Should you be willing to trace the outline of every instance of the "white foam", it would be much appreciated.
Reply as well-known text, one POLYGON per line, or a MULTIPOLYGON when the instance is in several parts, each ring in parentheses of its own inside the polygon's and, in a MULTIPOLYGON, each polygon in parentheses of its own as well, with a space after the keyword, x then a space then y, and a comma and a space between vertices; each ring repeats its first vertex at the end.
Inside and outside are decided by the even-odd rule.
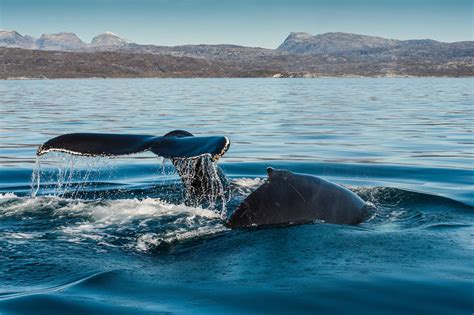
POLYGON ((202 226, 198 227, 193 230, 181 229, 170 232, 164 235, 160 235, 155 233, 148 233, 144 234, 137 239, 136 249, 140 251, 148 251, 161 245, 167 243, 172 243, 178 241, 182 241, 186 240, 215 234, 229 229, 222 225, 215 225, 213 226, 202 226))
MULTIPOLYGON (((162 242, 171 243, 215 233, 225 230, 224 223, 220 213, 214 210, 180 204, 171 204, 156 198, 137 199, 97 200, 68 199, 55 196, 28 198, 30 197, 19 197, 11 193, 0 195, 0 216, 18 216, 22 219, 39 217, 58 222, 60 227, 55 227, 50 232, 57 235, 66 241, 75 243, 92 242, 102 246, 121 246, 135 250, 147 251, 159 246, 162 242)), ((26 239, 26 235, 16 235, 15 240, 26 239)))
POLYGON ((0 193, 0 199, 14 199, 19 198, 18 196, 13 193, 0 193))
POLYGON ((29 233, 20 233, 10 232, 6 232, 2 234, 3 237, 7 239, 17 239, 22 240, 33 239, 43 235, 42 233, 35 233, 37 232, 29 233))
POLYGON ((255 188, 260 186, 264 181, 264 179, 258 178, 240 178, 238 179, 233 180, 233 181, 234 184, 240 187, 249 188, 255 188))
MULTIPOLYGON (((148 198, 143 200, 131 199, 100 201, 90 201, 68 200, 65 206, 57 205, 55 215, 61 217, 74 217, 79 215, 84 217, 83 221, 76 224, 63 226, 60 231, 69 241, 78 243, 86 241, 94 241, 101 245, 114 246, 110 241, 115 241, 122 236, 117 231, 124 229, 131 231, 131 235, 136 234, 135 240, 124 239, 124 247, 135 249, 142 251, 147 251, 165 242, 169 243, 218 232, 226 229, 219 213, 211 210, 183 205, 176 205, 167 203, 158 199, 148 198), (156 227, 156 233, 153 229, 153 224, 157 225, 158 220, 166 216, 166 222, 164 226, 156 227)), ((48 197, 53 201, 59 199, 48 197)))
POLYGON ((233 189, 236 194, 240 196, 245 197, 248 195, 260 186, 262 185, 265 180, 260 178, 240 178, 232 181, 232 183, 233 189))
POLYGON ((131 199, 107 201, 88 208, 95 221, 115 223, 123 222, 124 223, 136 218, 148 218, 157 217, 165 215, 169 215, 186 213, 191 215, 195 215, 211 219, 215 219, 220 217, 217 213, 213 211, 195 207, 190 207, 183 205, 176 205, 167 203, 158 199, 148 198, 143 200, 135 199, 131 199))

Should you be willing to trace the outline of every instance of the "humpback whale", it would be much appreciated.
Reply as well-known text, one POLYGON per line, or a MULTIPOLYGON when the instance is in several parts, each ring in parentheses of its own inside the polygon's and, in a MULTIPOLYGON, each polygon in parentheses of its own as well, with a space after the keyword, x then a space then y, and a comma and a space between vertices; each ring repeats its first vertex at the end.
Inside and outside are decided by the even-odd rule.
MULTIPOLYGON (((363 221, 366 214, 365 202, 353 192, 343 187, 315 176, 293 173, 286 170, 278 170, 268 167, 268 179, 240 203, 225 224, 231 228, 245 228, 259 226, 298 224, 312 222, 317 220, 337 224, 357 224, 363 221)), ((206 196, 216 184, 216 178, 206 174, 206 161, 216 161, 229 150, 230 142, 227 137, 219 136, 196 137, 192 134, 183 130, 174 130, 162 136, 118 134, 84 133, 65 134, 49 140, 39 147, 37 151, 38 157, 53 151, 86 156, 112 156, 125 155, 147 151, 151 151, 157 155, 171 160, 187 189, 200 202, 206 200, 206 196), (193 169, 191 178, 186 178, 189 174, 188 167, 193 169)), ((217 168, 219 182, 226 190, 228 182, 221 169, 217 168)))
POLYGON ((357 224, 362 222, 366 213, 365 202, 353 192, 345 188, 315 176, 294 173, 286 170, 276 170, 271 167, 267 168, 268 180, 248 196, 237 208, 227 222, 227 226, 234 228, 273 225, 297 224, 313 222, 319 220, 329 223, 342 224, 357 224))

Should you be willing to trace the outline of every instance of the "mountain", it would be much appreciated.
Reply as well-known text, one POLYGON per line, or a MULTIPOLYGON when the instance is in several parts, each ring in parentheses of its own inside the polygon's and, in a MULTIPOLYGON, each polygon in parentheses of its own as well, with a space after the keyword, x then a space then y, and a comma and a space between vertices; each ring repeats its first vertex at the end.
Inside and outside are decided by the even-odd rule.
POLYGON ((91 42, 91 46, 94 47, 118 47, 123 46, 129 43, 128 41, 121 37, 111 32, 105 32, 94 37, 91 42))
POLYGON ((164 54, 182 57, 198 58, 215 61, 222 61, 235 64, 252 63, 261 59, 281 57, 289 55, 324 55, 361 60, 367 62, 384 62, 400 60, 409 60, 416 61, 422 58, 441 60, 455 58, 474 57, 474 41, 450 43, 444 43, 428 39, 414 40, 397 40, 365 35, 337 32, 314 35, 302 32, 292 32, 277 49, 270 49, 255 47, 247 47, 228 44, 210 45, 191 45, 169 46, 147 45, 132 43, 113 33, 108 32, 95 36, 90 44, 84 42, 73 33, 44 34, 37 40, 27 35, 23 36, 15 31, 0 31, 0 47, 12 47, 29 49, 67 51, 88 52, 111 51, 144 54, 164 54))
POLYGON ((441 61, 454 58, 474 58, 474 42, 470 41, 449 43, 440 42, 428 39, 414 40, 399 40, 389 39, 373 36, 345 33, 327 33, 314 36, 307 33, 291 33, 277 49, 277 51, 298 55, 328 55, 336 57, 350 58, 373 63, 377 62, 400 61, 398 60, 411 61, 436 60, 441 61))
POLYGON ((132 43, 110 32, 97 35, 90 44, 83 42, 73 33, 44 34, 38 40, 28 36, 23 36, 14 31, 0 31, 0 45, 3 56, 12 62, 7 66, 5 60, 0 59, 0 76, 6 78, 22 74, 27 77, 58 77, 123 76, 127 77, 174 76, 270 76, 274 74, 279 77, 294 76, 468 76, 474 76, 474 41, 447 43, 427 39, 415 40, 399 40, 349 33, 329 33, 317 35, 298 32, 291 33, 277 49, 239 46, 230 44, 210 45, 191 45, 169 46, 145 45, 132 43), (162 61, 166 65, 176 66, 174 71, 160 71, 162 61), (203 66, 202 71, 197 68, 187 68, 184 62, 203 66), (116 62, 107 64, 107 56, 112 56, 116 62), (140 58, 144 58, 148 62, 139 62, 140 58), (57 54, 57 52, 72 52, 67 54, 57 54), (48 54, 43 50, 56 51, 48 54), (88 65, 96 65, 98 69, 92 68, 88 65), (20 58, 30 58, 22 62, 20 58), (93 58, 100 58, 96 63, 93 58), (127 59, 134 59, 133 64, 127 59), (72 59, 69 64, 67 58, 72 59), (52 69, 54 63, 57 67, 52 69))
POLYGON ((367 50, 377 48, 387 48, 395 46, 400 41, 391 39, 386 39, 380 37, 338 32, 327 33, 314 36, 308 33, 296 32, 292 32, 277 49, 277 50, 295 54, 330 54, 358 50, 367 50))
POLYGON ((40 50, 48 50, 67 51, 71 51, 84 50, 88 48, 88 44, 84 43, 76 34, 72 33, 64 32, 53 34, 43 34, 36 42, 36 48, 40 50))
POLYGON ((0 47, 20 48, 29 49, 34 49, 35 47, 35 38, 34 38, 30 36, 23 36, 19 34, 19 33, 15 31, 5 30, 0 30, 0 47))

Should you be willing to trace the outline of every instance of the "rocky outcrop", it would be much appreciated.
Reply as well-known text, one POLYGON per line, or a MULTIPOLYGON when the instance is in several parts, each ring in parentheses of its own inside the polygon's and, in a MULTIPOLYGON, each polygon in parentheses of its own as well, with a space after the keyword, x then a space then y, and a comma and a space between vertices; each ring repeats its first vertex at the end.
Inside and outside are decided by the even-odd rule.
POLYGON ((104 47, 122 47, 128 44, 129 42, 123 38, 111 32, 105 32, 94 37, 91 42, 91 47, 99 48, 104 47))
POLYGON ((88 48, 88 44, 84 43, 76 34, 72 33, 64 32, 53 34, 44 34, 36 41, 36 45, 37 49, 42 50, 70 51, 84 50, 88 48))
POLYGON ((6 30, 0 30, 0 47, 21 48, 28 49, 32 49, 36 48, 35 43, 35 38, 34 38, 30 36, 23 36, 17 32, 16 31, 6 30))
POLYGON ((416 62, 427 60, 433 60, 444 61, 455 58, 474 57, 474 42, 472 41, 449 43, 440 42, 428 39, 414 40, 399 40, 387 39, 379 37, 345 33, 328 33, 314 36, 307 33, 291 33, 277 49, 279 51, 295 55, 325 55, 335 57, 355 59, 369 63, 387 62, 391 61, 416 62))
POLYGON ((278 48, 279 51, 283 51, 294 54, 335 54, 343 52, 358 50, 368 50, 376 48, 386 48, 395 46, 400 41, 371 36, 347 33, 327 33, 314 36, 308 33, 292 32, 278 48))

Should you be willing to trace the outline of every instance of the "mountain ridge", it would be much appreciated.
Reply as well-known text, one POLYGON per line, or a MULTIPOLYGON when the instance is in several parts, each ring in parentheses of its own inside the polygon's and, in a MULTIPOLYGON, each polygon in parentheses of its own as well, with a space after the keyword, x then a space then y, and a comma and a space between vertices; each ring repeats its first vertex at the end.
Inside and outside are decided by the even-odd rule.
POLYGON ((0 47, 15 48, 19 48, 39 50, 75 51, 84 51, 91 50, 91 48, 96 48, 112 46, 119 46, 130 43, 129 41, 111 32, 106 32, 96 35, 89 44, 81 40, 75 33, 71 32, 46 33, 37 38, 27 35, 22 35, 16 31, 12 30, 4 30, 0 29, 0 47))
MULTIPOLYGON (((68 52, 75 54, 60 54, 61 58, 71 58, 76 61, 82 60, 91 63, 92 57, 98 57, 101 62, 93 63, 102 69, 100 73, 105 75, 110 72, 113 77, 123 75, 149 76, 153 75, 166 76, 171 74, 147 70, 145 66, 159 62, 172 63, 174 68, 183 70, 187 75, 191 75, 191 71, 180 62, 184 60, 197 64, 206 64, 206 75, 229 76, 256 76, 260 75, 293 76, 406 76, 474 76, 474 41, 447 43, 427 39, 411 40, 399 40, 359 34, 333 32, 317 35, 301 32, 291 32, 277 49, 241 46, 232 44, 163 46, 136 44, 110 32, 103 33, 94 37, 90 43, 85 43, 75 34, 66 32, 42 35, 39 39, 22 35, 14 31, 0 31, 0 46, 5 57, 12 62, 6 66, 7 60, 3 60, 4 69, 16 69, 14 73, 30 74, 34 76, 41 75, 39 66, 34 72, 27 69, 27 63, 38 63, 30 56, 41 56, 62 66, 57 71, 68 77, 72 72, 66 68, 71 66, 48 54, 19 52, 20 56, 28 59, 24 66, 14 64, 21 61, 9 55, 18 48, 37 52, 47 51, 68 52), (145 58, 154 61, 134 64, 135 74, 119 71, 111 64, 112 71, 106 71, 102 53, 115 53, 114 58, 126 68, 130 66, 125 58, 145 58), (156 58, 151 55, 168 56, 179 59, 156 58)), ((61 74, 53 74, 45 65, 42 69, 50 76, 56 77, 61 74)), ((1 73, 2 60, 0 60, 0 77, 12 77, 7 73, 1 73)), ((204 76, 198 70, 192 69, 193 76, 204 76)), ((85 75, 85 68, 72 75, 85 75)), ((177 70, 172 75, 180 76, 177 70)))
POLYGON ((307 53, 317 54, 326 53, 333 53, 342 51, 357 50, 375 48, 385 48, 396 45, 400 41, 398 40, 382 38, 383 37, 365 35, 352 33, 332 32, 315 35, 299 32, 292 32, 277 49, 278 50, 285 51, 289 53, 307 53))
MULTIPOLYGON (((410 42, 438 44, 469 43, 474 43, 474 41, 442 42, 431 39, 412 39, 406 40, 390 39, 377 36, 343 32, 330 32, 314 35, 304 32, 290 32, 286 38, 276 49, 246 46, 230 44, 185 44, 172 46, 149 44, 139 44, 128 40, 110 31, 106 31, 95 36, 90 43, 83 42, 75 33, 70 32, 48 33, 42 34, 38 39, 38 41, 41 37, 62 39, 60 37, 66 35, 70 36, 69 40, 75 38, 74 42, 85 44, 77 47, 62 47, 65 49, 79 50, 80 51, 91 46, 101 46, 98 42, 100 38, 113 39, 116 43, 127 44, 131 44, 139 46, 169 47, 198 46, 229 46, 264 49, 269 50, 284 51, 292 53, 301 53, 289 47, 292 44, 320 45, 324 43, 346 42, 358 43, 363 48, 371 48, 385 46, 392 46, 401 43, 410 43, 410 42)), ((12 30, 6 30, 0 29, 0 47, 9 47, 7 42, 2 41, 2 33, 15 33, 19 40, 26 39, 34 39, 34 36, 22 35, 16 31, 12 30)), ((41 47, 35 47, 32 49, 49 50, 53 49, 41 47)), ((103 45, 104 46, 111 46, 110 42, 103 45)), ((316 51, 317 54, 323 51, 316 51)))

